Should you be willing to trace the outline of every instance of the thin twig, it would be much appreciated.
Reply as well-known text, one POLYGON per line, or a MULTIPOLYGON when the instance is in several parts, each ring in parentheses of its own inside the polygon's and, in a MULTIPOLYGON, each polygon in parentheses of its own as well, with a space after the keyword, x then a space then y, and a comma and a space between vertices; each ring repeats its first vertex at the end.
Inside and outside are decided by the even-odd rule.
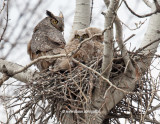
POLYGON ((139 50, 136 50, 135 54, 140 52, 151 45, 159 41, 160 41, 160 38, 157 39, 151 42, 143 47, 138 49, 139 50))
POLYGON ((9 4, 9 0, 7 2, 7 10, 6 14, 7 12, 6 17, 6 23, 4 29, 0 38, 0 43, 3 39, 3 37, 6 31, 8 24, 8 22, 9 18, 8 20, 9 15, 7 14, 9 14, 9 10, 8 6, 9 4))
MULTIPOLYGON (((153 101, 156 90, 156 87, 154 83, 152 83, 153 87, 151 98, 150 97, 149 103, 146 110, 144 115, 142 119, 142 123, 143 123, 146 117, 150 107, 151 107, 152 101, 153 101)), ((154 82, 153 80, 152 82, 154 82)))
POLYGON ((1 10, 0 11, 0 15, 1 13, 4 9, 5 5, 5 1, 3 1, 3 5, 1 10))
POLYGON ((134 31, 132 30, 136 30, 140 28, 141 28, 141 27, 147 20, 146 18, 143 22, 140 21, 138 25, 138 23, 134 23, 137 24, 136 27, 137 28, 130 28, 128 25, 121 21, 121 23, 127 27, 128 29, 134 31))
MULTIPOLYGON (((160 8, 156 6, 156 10, 153 12, 148 14, 142 15, 140 15, 134 12, 128 5, 126 1, 127 0, 123 0, 126 6, 132 14, 140 18, 144 18, 147 17, 152 16, 152 15, 160 12, 160 8)), ((157 3, 154 4, 157 5, 157 3)))
POLYGON ((133 92, 127 91, 120 88, 119 88, 113 84, 113 83, 109 81, 110 80, 106 78, 100 74, 100 73, 93 69, 83 64, 77 60, 73 58, 72 59, 73 61, 83 67, 91 71, 96 74, 105 81, 112 87, 113 87, 117 90, 121 91, 126 94, 136 94, 133 92))

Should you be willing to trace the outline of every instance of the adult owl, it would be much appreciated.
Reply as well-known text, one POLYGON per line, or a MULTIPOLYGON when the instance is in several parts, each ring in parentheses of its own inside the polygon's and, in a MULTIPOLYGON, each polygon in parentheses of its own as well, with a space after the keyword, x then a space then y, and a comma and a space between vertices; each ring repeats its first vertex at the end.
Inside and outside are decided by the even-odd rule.
MULTIPOLYGON (((61 52, 62 54, 67 53, 67 54, 70 53, 76 49, 82 41, 90 37, 91 39, 82 44, 82 45, 78 52, 72 56, 72 57, 85 64, 93 60, 95 56, 96 57, 98 56, 100 57, 103 53, 103 36, 101 35, 94 37, 92 36, 95 35, 96 34, 100 34, 103 32, 100 29, 92 27, 88 27, 90 28, 80 29, 82 30, 76 30, 73 35, 70 41, 66 44, 65 48, 66 49, 61 52)), ((74 65, 73 62, 68 60, 68 58, 65 57, 57 59, 55 66, 54 65, 55 71, 60 70, 66 70, 70 68, 70 67, 74 65)))
MULTIPOLYGON (((64 30, 64 20, 62 12, 61 14, 60 12, 59 16, 55 16, 54 14, 49 11, 46 11, 46 13, 47 17, 40 21, 34 29, 33 33, 32 38, 28 44, 28 46, 27 51, 29 55, 31 60, 33 60, 41 56, 51 55, 55 55, 60 53, 63 48, 64 50, 65 42, 64 38, 62 34, 62 33, 64 30)), ((42 60, 36 63, 37 66, 40 71, 41 71, 48 68, 50 65, 54 65, 56 59, 51 59, 53 60, 42 60)))

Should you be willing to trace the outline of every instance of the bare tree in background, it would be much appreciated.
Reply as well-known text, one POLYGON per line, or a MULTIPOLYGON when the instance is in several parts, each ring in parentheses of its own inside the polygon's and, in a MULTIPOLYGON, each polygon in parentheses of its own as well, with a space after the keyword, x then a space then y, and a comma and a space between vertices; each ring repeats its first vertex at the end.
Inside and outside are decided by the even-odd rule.
MULTIPOLYGON (((159 124, 160 122, 156 117, 155 112, 160 106, 152 103, 160 100, 158 95, 159 79, 154 80, 151 74, 150 66, 153 61, 160 56, 156 54, 156 53, 160 39, 160 22, 159 24, 160 16, 160 0, 153 0, 153 2, 146 0, 142 0, 151 10, 151 12, 144 15, 139 15, 132 10, 125 0, 104 0, 107 11, 102 13, 105 19, 103 32, 101 34, 97 34, 90 38, 91 39, 97 36, 104 36, 104 41, 103 56, 98 56, 93 60, 85 65, 72 57, 72 54, 76 54, 76 52, 71 53, 67 55, 66 54, 62 54, 55 56, 43 56, 33 61, 24 67, 6 60, 7 56, 12 54, 12 50, 17 44, 19 38, 11 45, 10 49, 0 61, 0 71, 3 75, 0 81, 0 85, 4 85, 5 81, 12 77, 27 84, 17 89, 20 93, 12 98, 7 98, 8 102, 7 109, 16 107, 20 108, 16 111, 7 114, 7 123, 14 119, 16 123, 23 123, 27 122, 32 123, 49 123, 49 120, 56 123, 60 122, 65 124, 80 123, 96 124, 119 123, 121 118, 127 119, 129 123, 142 123, 149 122, 155 124, 159 124), (142 18, 150 17, 147 30, 141 43, 137 50, 129 51, 126 47, 126 43, 133 35, 125 40, 123 38, 123 31, 122 24, 117 14, 117 12, 121 6, 123 2, 128 10, 130 12, 135 16, 142 18), (43 73, 38 73, 28 68, 38 61, 45 59, 54 59, 52 58, 65 57, 70 58, 72 62, 76 63, 76 67, 72 68, 68 71, 62 72, 55 72, 47 70, 43 73)), ((83 29, 89 27, 91 22, 92 5, 95 1, 85 0, 76 0, 76 7, 72 31, 70 35, 70 38, 75 30, 83 29)), ((7 29, 8 21, 9 2, 3 1, 4 5, 0 11, 0 15, 4 10, 6 17, 4 27, 1 34, 0 41, 1 47, 0 51, 3 51, 5 43, 9 41, 12 36, 12 32, 5 38, 5 33, 7 29)), ((42 1, 40 0, 33 9, 31 14, 28 19, 32 17, 33 12, 42 4, 42 1)), ((82 45, 90 39, 86 39, 85 41, 81 42, 75 51, 79 50, 82 45)), ((26 27, 27 23, 23 27, 21 32, 23 32, 26 27)), ((0 23, 4 23, 1 18, 0 23)), ((25 9, 29 6, 27 4, 25 9)), ((23 13, 19 19, 24 15, 23 13)))

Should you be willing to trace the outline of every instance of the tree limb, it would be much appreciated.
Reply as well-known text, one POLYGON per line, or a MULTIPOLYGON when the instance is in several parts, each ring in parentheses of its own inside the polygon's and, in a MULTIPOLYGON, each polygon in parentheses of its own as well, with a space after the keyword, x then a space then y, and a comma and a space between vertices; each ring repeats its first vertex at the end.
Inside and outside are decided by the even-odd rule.
MULTIPOLYGON (((158 4, 157 6, 157 0, 155 3, 156 8, 154 9, 155 10, 150 13, 144 15, 140 15, 134 12, 128 5, 126 1, 127 0, 123 0, 126 6, 131 13, 136 16, 140 18, 143 18, 148 17, 152 15, 156 14, 160 12, 160 8, 158 4)), ((152 8, 153 8, 153 7, 152 6, 152 8)))
MULTIPOLYGON (((5 65, 8 72, 8 73, 12 75, 13 74, 17 71, 15 70, 19 70, 25 68, 17 64, 10 62, 9 62, 5 60, 0 59, 0 72, 2 72, 3 68, 4 64, 5 65)), ((13 75, 13 79, 14 78, 22 82, 27 83, 33 78, 34 73, 35 72, 29 69, 28 69, 26 70, 24 71, 26 72, 21 72, 14 75, 13 75)))
MULTIPOLYGON (((108 9, 106 13, 103 13, 104 17, 105 15, 105 20, 104 29, 108 28, 106 27, 111 27, 111 29, 110 30, 106 30, 104 33, 104 49, 103 54, 102 69, 102 73, 104 77, 109 78, 110 73, 112 65, 113 55, 113 38, 114 40, 113 33, 113 22, 115 18, 115 14, 114 13, 116 9, 117 8, 115 8, 118 3, 116 0, 114 0, 110 2, 108 9)), ((104 0, 104 1, 106 4, 107 6, 108 0, 104 0)))
MULTIPOLYGON (((7 2, 7 6, 6 10, 7 8, 6 15, 6 23, 3 31, 0 38, 0 42, 1 42, 5 33, 7 29, 9 18, 8 20, 9 14, 8 16, 9 10, 8 11, 9 7, 8 9, 9 4, 9 0, 7 2)), ((0 12, 1 14, 1 10, 0 12)), ((5 4, 4 3, 4 5, 5 5, 5 4)), ((3 8, 2 9, 3 11, 3 8)))
POLYGON ((115 20, 116 34, 116 42, 117 42, 119 47, 121 51, 122 56, 124 60, 126 66, 128 64, 127 70, 133 70, 133 66, 131 62, 130 63, 130 58, 128 53, 127 50, 127 49, 123 42, 123 34, 122 29, 123 31, 122 26, 118 17, 118 15, 115 20))
POLYGON ((147 6, 151 8, 151 4, 152 5, 150 1, 148 0, 143 0, 143 1, 147 6))

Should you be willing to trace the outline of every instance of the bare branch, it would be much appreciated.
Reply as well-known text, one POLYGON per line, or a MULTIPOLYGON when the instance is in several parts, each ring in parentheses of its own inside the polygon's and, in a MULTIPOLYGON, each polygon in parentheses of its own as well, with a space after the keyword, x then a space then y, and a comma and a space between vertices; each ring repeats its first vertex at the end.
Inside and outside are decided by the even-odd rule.
POLYGON ((116 42, 117 42, 119 47, 121 51, 122 56, 124 59, 125 65, 128 65, 127 71, 129 68, 130 71, 133 70, 133 66, 131 62, 128 63, 129 60, 130 62, 130 58, 129 55, 127 51, 127 49, 123 42, 123 38, 121 37, 123 37, 122 26, 118 17, 117 16, 115 20, 116 32, 116 42))
POLYGON ((10 78, 10 77, 5 74, 3 74, 3 76, 0 80, 0 88, 1 86, 4 82, 10 78))
MULTIPOLYGON (((15 41, 11 46, 11 47, 3 58, 5 59, 6 58, 11 54, 9 53, 13 53, 12 52, 17 45, 18 41, 19 38, 20 40, 20 38, 25 30, 24 30, 27 26, 29 23, 28 23, 31 19, 34 14, 34 13, 40 6, 41 3, 42 5, 42 0, 38 0, 37 4, 36 4, 32 10, 32 12, 25 22, 26 22, 21 29, 20 33, 21 32, 20 34, 19 32, 19 34, 15 40, 15 41)), ((13 34, 14 33, 16 28, 19 23, 19 22, 18 20, 16 25, 15 23, 15 26, 11 32, 10 33, 8 37, 9 39, 7 39, 8 41, 13 34)), ((27 3, 23 11, 27 11, 26 10, 28 6, 27 3)), ((20 16, 19 17, 20 20, 23 15, 23 14, 23 13, 21 13, 22 15, 20 16)))
POLYGON ((152 108, 152 109, 147 111, 147 114, 149 114, 155 111, 156 109, 157 111, 160 107, 160 104, 157 105, 152 108))
MULTIPOLYGON (((149 103, 145 112, 144 117, 143 115, 141 122, 142 120, 142 124, 144 122, 150 107, 151 107, 152 102, 156 91, 155 87, 156 89, 156 87, 154 83, 152 83, 153 87, 152 85, 153 89, 151 95, 152 93, 152 95, 149 101, 149 103)), ((153 81, 152 80, 152 82, 153 82, 153 81)))
POLYGON ((0 15, 1 13, 4 9, 5 5, 5 1, 3 1, 3 5, 1 10, 0 8, 0 15))
MULTIPOLYGON (((140 61, 140 63, 138 60, 138 65, 140 68, 142 73, 143 73, 148 69, 151 64, 152 58, 153 60, 154 55, 157 50, 158 45, 160 41, 159 31, 160 27, 159 23, 158 23, 160 19, 160 13, 159 13, 152 15, 149 20, 149 24, 148 25, 147 30, 141 43, 138 51, 141 50, 141 54, 145 56, 147 56, 140 61)), ((152 11, 154 11, 154 8, 152 8, 152 11)), ((154 3, 157 4, 159 3, 154 3)))
POLYGON ((135 53, 138 53, 144 50, 148 47, 155 43, 160 41, 160 38, 157 39, 149 43, 141 48, 137 49, 135 53))
POLYGON ((106 97, 107 92, 108 94, 107 90, 108 91, 113 87, 114 88, 117 90, 118 90, 126 94, 136 94, 133 92, 129 92, 131 91, 124 90, 120 88, 119 88, 111 82, 108 80, 110 79, 108 79, 103 76, 101 75, 103 74, 101 74, 95 70, 85 65, 77 60, 73 58, 72 59, 73 61, 79 65, 95 73, 96 74, 107 83, 111 86, 110 87, 109 90, 107 89, 105 94, 105 97, 106 97))
POLYGON ((149 0, 143 0, 143 1, 147 6, 151 8, 152 4, 149 0))
MULTIPOLYGON (((9 74, 12 76, 12 74, 14 74, 15 70, 20 70, 24 68, 24 67, 21 66, 17 64, 13 63, 0 59, 0 72, 4 71, 3 70, 3 66, 5 65, 9 74)), ((32 79, 34 74, 34 71, 32 71, 28 69, 24 72, 22 72, 14 75, 13 77, 14 78, 25 83, 29 83, 27 82, 32 79)))
POLYGON ((124 39, 124 43, 131 39, 131 38, 135 36, 135 34, 133 34, 130 36, 125 40, 124 39))
POLYGON ((156 10, 151 13, 143 15, 140 15, 134 12, 128 5, 126 1, 127 0, 123 0, 126 6, 131 13, 136 16, 140 18, 143 18, 148 17, 154 14, 156 14, 160 12, 160 8, 158 4, 157 6, 158 3, 155 3, 156 7, 156 10))
POLYGON ((3 83, 4 82, 9 79, 9 75, 11 74, 9 74, 7 69, 5 65, 2 66, 2 71, 1 71, 3 74, 3 76, 0 80, 0 88, 3 83))
POLYGON ((9 7, 8 9, 9 1, 10 0, 7 1, 7 5, 6 18, 6 23, 4 29, 0 38, 0 42, 1 42, 5 33, 7 29, 8 23, 8 19, 9 21, 8 17, 9 9, 8 11, 9 7))
POLYGON ((140 28, 141 28, 141 27, 147 20, 147 19, 142 22, 140 21, 139 23, 135 23, 136 27, 137 28, 131 28, 126 24, 121 21, 122 24, 126 26, 129 30, 136 30, 140 28))
MULTIPOLYGON (((103 75, 108 78, 109 77, 112 65, 113 55, 113 38, 114 40, 113 35, 113 22, 115 18, 114 10, 115 12, 116 10, 116 8, 119 2, 117 0, 113 0, 109 5, 108 9, 106 13, 103 13, 103 14, 105 17, 105 22, 104 29, 109 28, 107 27, 112 27, 111 29, 106 31, 104 34, 104 48, 103 55, 102 70, 103 75)), ((107 6, 108 1, 104 0, 104 1, 106 4, 107 6)))

